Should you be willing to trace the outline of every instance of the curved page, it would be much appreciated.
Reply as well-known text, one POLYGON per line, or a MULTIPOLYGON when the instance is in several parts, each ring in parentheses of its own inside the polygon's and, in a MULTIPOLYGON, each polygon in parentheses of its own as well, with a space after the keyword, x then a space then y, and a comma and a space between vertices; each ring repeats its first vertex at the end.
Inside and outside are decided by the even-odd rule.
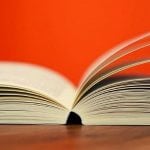
POLYGON ((51 70, 47 69, 34 65, 26 64, 22 63, 8 62, 0 62, 0 83, 1 85, 10 86, 15 86, 37 92, 39 92, 39 93, 49 97, 51 99, 63 105, 69 109, 70 109, 72 105, 75 92, 75 88, 68 80, 61 76, 57 73, 51 70))

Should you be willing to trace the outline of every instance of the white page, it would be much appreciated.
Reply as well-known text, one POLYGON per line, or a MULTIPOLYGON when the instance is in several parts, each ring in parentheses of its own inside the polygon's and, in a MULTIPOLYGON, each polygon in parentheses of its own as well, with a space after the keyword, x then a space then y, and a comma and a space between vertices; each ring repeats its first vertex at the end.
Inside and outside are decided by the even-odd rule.
POLYGON ((49 69, 48 69, 34 65, 26 64, 22 63, 8 62, 0 62, 0 84, 2 84, 10 86, 16 86, 32 90, 36 92, 40 92, 40 93, 49 97, 53 100, 53 99, 66 107, 70 109, 73 103, 74 99, 75 92, 75 88, 72 83, 57 73, 49 69))
POLYGON ((146 47, 150 45, 150 32, 143 34, 132 39, 126 41, 118 45, 112 49, 110 50, 104 55, 100 57, 95 61, 89 67, 85 73, 82 79, 78 90, 80 91, 83 87, 91 78, 95 76, 95 74, 105 67, 106 67, 113 62, 118 59, 130 53, 138 50, 144 47, 146 47), (136 44, 128 48, 128 46, 134 44, 135 42, 136 44), (144 41, 145 39, 146 41, 146 42, 144 41), (137 42, 139 43, 136 43, 137 42))
POLYGON ((150 58, 148 59, 143 59, 128 63, 129 64, 122 64, 122 65, 112 69, 105 73, 101 74, 101 76, 94 81, 85 88, 84 89, 78 96, 74 102, 73 108, 79 100, 82 96, 82 94, 83 96, 85 92, 86 94, 86 90, 87 91, 93 86, 97 83, 111 76, 127 69, 140 65, 146 64, 150 64, 150 58))

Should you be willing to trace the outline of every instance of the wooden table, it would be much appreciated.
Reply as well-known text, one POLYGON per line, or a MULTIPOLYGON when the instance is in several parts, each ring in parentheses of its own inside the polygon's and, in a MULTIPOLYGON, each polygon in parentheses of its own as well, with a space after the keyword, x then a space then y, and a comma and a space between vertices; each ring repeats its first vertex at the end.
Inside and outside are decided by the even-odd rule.
POLYGON ((80 149, 85 150, 83 149, 90 150, 110 150, 108 149, 115 150, 150 150, 150 126, 92 126, 70 125, 52 125, 54 126, 48 125, 0 125, 0 150, 32 150, 63 149, 67 149, 71 150, 80 149))

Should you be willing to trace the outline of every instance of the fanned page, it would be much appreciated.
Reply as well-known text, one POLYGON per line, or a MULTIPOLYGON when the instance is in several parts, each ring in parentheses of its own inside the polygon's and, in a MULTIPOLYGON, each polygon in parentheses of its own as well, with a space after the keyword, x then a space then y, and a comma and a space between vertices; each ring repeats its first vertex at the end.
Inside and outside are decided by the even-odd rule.
POLYGON ((76 97, 76 99, 74 105, 79 101, 81 96, 91 87, 97 82, 104 79, 104 73, 107 77, 107 73, 109 76, 109 72, 111 71, 115 72, 116 68, 118 70, 123 70, 122 66, 129 66, 126 68, 129 68, 131 64, 131 66, 135 66, 139 64, 145 63, 149 63, 150 57, 150 56, 147 56, 148 53, 149 55, 149 49, 145 49, 145 48, 150 46, 150 32, 149 32, 124 42, 114 48, 110 50, 104 55, 103 56, 98 58, 88 69, 85 73, 83 77, 77 90, 76 97), (135 57, 137 51, 140 51, 140 54, 143 53, 144 54, 145 52, 145 55, 137 57, 135 57), (126 57, 131 54, 133 54, 132 57, 126 57), (141 51, 142 49, 144 51, 142 52, 141 51))
POLYGON ((73 108, 74 112, 80 115, 83 124, 90 125, 150 125, 150 114, 149 110, 150 96, 150 74, 149 70, 143 70, 144 66, 147 66, 147 68, 150 68, 150 57, 149 53, 150 39, 150 33, 147 33, 140 36, 130 40, 113 49, 93 64, 89 69, 83 78, 77 92, 76 99, 73 108))
POLYGON ((75 88, 72 83, 57 73, 49 69, 45 69, 45 68, 34 65, 21 63, 9 62, 0 62, 0 84, 4 86, 20 88, 35 92, 46 97, 51 100, 56 102, 62 105, 68 109, 71 109, 75 92, 75 88))
POLYGON ((79 87, 86 83, 88 81, 98 72, 105 67, 110 64, 114 61, 128 54, 136 51, 145 47, 150 46, 150 32, 148 32, 132 39, 128 40, 124 42, 123 42, 112 49, 107 51, 105 54, 100 57, 90 65, 86 72, 84 74, 82 79, 81 80, 80 85, 79 87))

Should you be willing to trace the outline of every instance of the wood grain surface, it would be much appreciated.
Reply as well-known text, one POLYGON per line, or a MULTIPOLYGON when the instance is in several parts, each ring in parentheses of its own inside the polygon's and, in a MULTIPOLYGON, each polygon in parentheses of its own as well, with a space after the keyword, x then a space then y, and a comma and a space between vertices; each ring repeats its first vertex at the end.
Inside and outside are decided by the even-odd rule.
POLYGON ((0 150, 30 150, 63 149, 75 150, 76 149, 97 150, 101 149, 106 150, 143 150, 150 150, 150 126, 92 126, 70 125, 16 125, 0 125, 0 150))

